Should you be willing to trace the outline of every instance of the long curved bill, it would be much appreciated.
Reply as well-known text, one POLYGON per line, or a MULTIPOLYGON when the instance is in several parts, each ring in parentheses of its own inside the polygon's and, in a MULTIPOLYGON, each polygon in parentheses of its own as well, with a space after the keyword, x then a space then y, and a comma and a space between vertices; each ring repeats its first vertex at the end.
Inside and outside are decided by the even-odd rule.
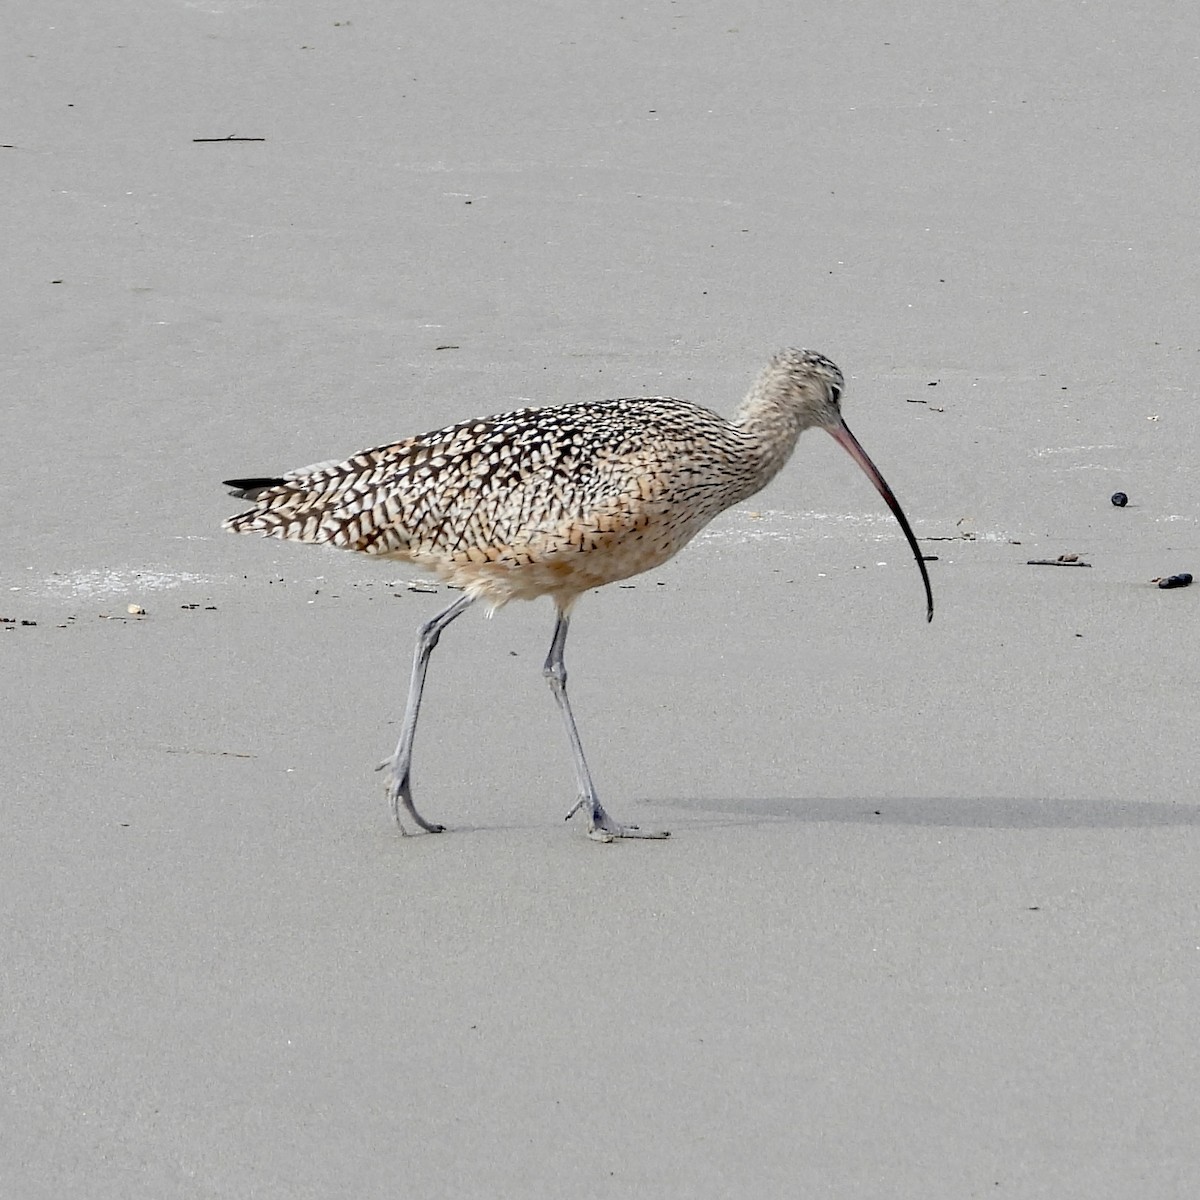
POLYGON ((850 455, 872 482, 895 516, 910 545, 922 577, 927 597, 927 620, 932 621, 934 606, 930 581, 925 563, 914 534, 897 499, 884 478, 844 422, 837 425, 824 426, 827 431, 850 455))

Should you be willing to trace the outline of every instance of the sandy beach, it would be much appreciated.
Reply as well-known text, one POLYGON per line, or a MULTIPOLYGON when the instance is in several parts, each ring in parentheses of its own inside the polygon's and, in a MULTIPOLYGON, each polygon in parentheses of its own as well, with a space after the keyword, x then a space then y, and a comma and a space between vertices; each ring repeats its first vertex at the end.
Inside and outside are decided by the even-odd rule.
POLYGON ((17 1200, 831 1197, 837 1200, 1153 1200, 1200 1195, 1200 892, 1199 589, 1159 590, 1154 577, 1200 569, 1197 489, 1196 20, 1179 5, 895 5, 430 3, 49 0, 11 6, 1 55, 7 197, 0 499, 0 678, 4 683, 0 1196, 17 1200), (573 700, 602 798, 617 817, 671 828, 670 841, 593 844, 574 819, 571 761, 541 669, 553 623, 548 602, 463 617, 434 654, 416 757, 417 804, 446 834, 400 837, 373 769, 395 744, 417 626, 450 600, 395 563, 222 533, 225 478, 276 473, 493 411, 614 396, 675 395, 730 413, 769 354, 785 344, 823 351, 846 372, 846 419, 896 491, 931 562, 937 616, 927 626, 918 574, 894 520, 853 462, 815 430, 769 489, 721 517, 668 566, 583 599, 567 647, 573 700), (1072 553, 1089 567, 1029 566, 1072 553))

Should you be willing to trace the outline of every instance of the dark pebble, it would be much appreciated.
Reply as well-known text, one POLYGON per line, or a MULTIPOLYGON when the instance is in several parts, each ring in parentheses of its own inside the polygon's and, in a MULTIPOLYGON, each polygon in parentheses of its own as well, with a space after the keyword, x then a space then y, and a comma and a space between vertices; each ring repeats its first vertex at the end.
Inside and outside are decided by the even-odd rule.
POLYGON ((1116 492, 1111 497, 1111 503, 1117 507, 1125 507, 1128 502, 1128 498, 1126 494, 1122 492, 1116 492))
POLYGON ((1163 589, 1183 587, 1189 586, 1193 580, 1191 573, 1181 573, 1158 580, 1158 587, 1163 589))

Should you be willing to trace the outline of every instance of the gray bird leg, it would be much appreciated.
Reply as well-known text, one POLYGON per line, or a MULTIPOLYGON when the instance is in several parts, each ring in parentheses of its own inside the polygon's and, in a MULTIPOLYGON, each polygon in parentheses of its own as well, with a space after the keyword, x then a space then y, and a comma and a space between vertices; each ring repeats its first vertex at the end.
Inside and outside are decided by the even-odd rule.
POLYGON ((412 751, 425 679, 430 656, 445 628, 473 603, 473 597, 463 594, 452 604, 422 625, 419 631, 402 729, 395 753, 375 769, 389 771, 387 793, 392 814, 402 833, 407 833, 400 819, 401 806, 417 826, 431 833, 444 831, 444 826, 428 822, 417 813, 412 799, 411 776, 412 751))
POLYGON ((567 693, 567 673, 564 661, 564 649, 569 623, 568 614, 559 607, 551 645, 543 670, 564 720, 573 756, 579 794, 577 802, 567 815, 567 820, 583 808, 588 814, 588 837, 608 843, 616 838, 640 838, 655 839, 669 837, 668 831, 642 830, 636 825, 625 825, 615 821, 606 813, 600 802, 587 764, 567 693))

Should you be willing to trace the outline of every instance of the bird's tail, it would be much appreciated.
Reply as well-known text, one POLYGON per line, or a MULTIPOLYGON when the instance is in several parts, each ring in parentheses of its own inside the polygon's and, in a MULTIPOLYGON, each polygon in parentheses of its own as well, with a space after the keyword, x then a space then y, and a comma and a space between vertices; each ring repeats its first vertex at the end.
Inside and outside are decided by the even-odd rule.
POLYGON ((225 530, 240 533, 253 533, 304 542, 324 542, 330 540, 332 531, 325 527, 329 497, 323 489, 311 486, 311 480, 297 471, 283 477, 253 477, 223 481, 234 497, 252 502, 254 507, 226 519, 222 526, 225 530))
POLYGON ((319 463, 279 476, 232 479, 224 481, 235 497, 251 502, 254 506, 223 521, 223 528, 231 532, 262 535, 292 541, 323 544, 374 554, 385 553, 407 544, 400 529, 390 529, 385 538, 379 515, 371 509, 371 490, 362 486, 362 478, 376 463, 351 460, 347 463, 319 463))

